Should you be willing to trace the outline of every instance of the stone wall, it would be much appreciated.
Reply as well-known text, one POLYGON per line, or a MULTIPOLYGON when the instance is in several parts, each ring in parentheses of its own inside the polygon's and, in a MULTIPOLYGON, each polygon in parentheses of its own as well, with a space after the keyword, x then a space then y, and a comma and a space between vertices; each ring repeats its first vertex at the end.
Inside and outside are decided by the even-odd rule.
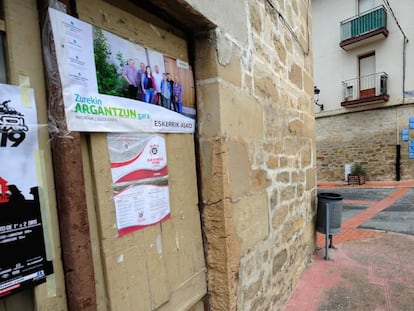
MULTIPOLYGON (((288 298, 300 275, 308 263, 315 246, 314 240, 315 191, 316 183, 312 65, 312 57, 308 53, 307 17, 308 9, 305 1, 272 1, 273 7, 266 1, 250 0, 241 14, 248 17, 240 29, 247 28, 247 44, 238 40, 238 36, 228 32, 225 24, 219 24, 216 30, 196 41, 196 69, 201 175, 203 207, 203 226, 206 242, 210 304, 212 310, 280 310, 288 298), (293 27, 294 35, 288 30, 293 27), (282 20, 279 13, 287 20, 282 20)), ((233 19, 229 18, 222 23, 232 23, 233 19)), ((239 13, 229 12, 229 16, 239 13)))
MULTIPOLYGON (((401 180, 414 179, 414 160, 408 158, 408 143, 400 140, 401 128, 408 128, 408 117, 414 115, 414 105, 405 105, 405 106, 393 107, 330 116, 317 119, 317 158, 318 180, 323 181, 343 181, 345 177, 344 168, 345 164, 360 163, 368 170, 367 179, 371 181, 386 181, 395 180, 396 146, 398 141, 401 146, 401 180)), ((414 131, 411 129, 411 139, 414 139, 414 131)))

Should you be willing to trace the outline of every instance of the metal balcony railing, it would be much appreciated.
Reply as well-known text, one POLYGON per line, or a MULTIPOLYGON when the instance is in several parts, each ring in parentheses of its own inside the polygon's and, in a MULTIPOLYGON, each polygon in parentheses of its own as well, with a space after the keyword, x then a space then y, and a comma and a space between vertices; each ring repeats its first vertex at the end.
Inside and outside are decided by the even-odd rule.
POLYGON ((387 96, 387 84, 388 76, 385 72, 381 72, 370 75, 353 79, 347 80, 342 82, 343 90, 343 102, 354 101, 366 99, 371 99, 377 97, 383 96, 387 96))
POLYGON ((345 40, 357 37, 376 30, 382 28, 386 28, 387 24, 387 15, 384 6, 380 6, 370 10, 348 19, 341 22, 341 42, 345 40))

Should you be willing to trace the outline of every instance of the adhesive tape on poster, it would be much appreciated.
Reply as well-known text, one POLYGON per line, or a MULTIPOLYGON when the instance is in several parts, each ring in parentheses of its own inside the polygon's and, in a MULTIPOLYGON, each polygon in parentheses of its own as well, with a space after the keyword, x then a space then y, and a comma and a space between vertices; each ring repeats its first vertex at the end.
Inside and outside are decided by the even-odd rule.
POLYGON ((47 260, 54 260, 54 251, 53 242, 51 221, 50 210, 49 206, 50 206, 48 191, 48 188, 46 182, 45 173, 45 169, 43 163, 45 163, 44 158, 44 150, 36 150, 35 153, 35 159, 37 175, 38 179, 39 191, 39 197, 41 213, 43 229, 45 246, 46 256, 47 260))
POLYGON ((23 106, 27 107, 31 107, 30 92, 30 78, 28 74, 21 72, 18 77, 19 77, 20 94, 21 98, 21 102, 23 106))
POLYGON ((46 277, 47 291, 47 296, 50 297, 56 297, 56 282, 55 275, 54 273, 46 277))
MULTIPOLYGON (((48 189, 46 181, 46 175, 45 168, 43 164, 45 163, 44 152, 43 150, 36 150, 34 153, 38 181, 39 193, 39 199, 41 211, 42 222, 44 239, 45 245, 46 257, 48 261, 52 261, 54 258, 54 250, 53 243, 52 230, 51 219, 49 206, 50 206, 49 198, 48 189)), ((47 297, 56 297, 56 284, 55 273, 47 276, 46 280, 47 288, 47 297)))

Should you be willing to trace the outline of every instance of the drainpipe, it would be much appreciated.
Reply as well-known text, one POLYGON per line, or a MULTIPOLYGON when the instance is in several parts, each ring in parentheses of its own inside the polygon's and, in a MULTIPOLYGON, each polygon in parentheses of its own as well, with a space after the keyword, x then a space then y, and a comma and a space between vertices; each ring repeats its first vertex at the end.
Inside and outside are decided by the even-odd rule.
MULTIPOLYGON (((397 107, 396 117, 397 119, 397 135, 396 156, 396 181, 400 181, 401 179, 400 171, 401 161, 401 146, 399 142, 399 135, 400 131, 399 120, 399 107, 397 107)), ((404 106, 405 102, 405 95, 406 97, 405 91, 406 69, 406 47, 409 40, 407 38, 403 32, 403 53, 402 58, 403 56, 402 81, 402 92, 403 98, 402 103, 404 106)))
POLYGON ((396 146, 396 177, 396 181, 400 181, 401 178, 400 173, 400 169, 401 151, 401 146, 402 145, 398 144, 396 146))
POLYGON ((61 83, 59 78, 55 52, 53 46, 50 22, 47 18, 49 3, 54 7, 60 7, 63 2, 66 6, 68 11, 73 13, 75 1, 58 1, 38 0, 39 17, 42 22, 42 34, 43 58, 47 80, 48 100, 49 128, 50 133, 56 196, 62 252, 62 257, 65 281, 68 310, 97 310, 94 270, 87 209, 84 175, 82 161, 81 134, 77 132, 69 132, 67 128, 63 100, 61 83))

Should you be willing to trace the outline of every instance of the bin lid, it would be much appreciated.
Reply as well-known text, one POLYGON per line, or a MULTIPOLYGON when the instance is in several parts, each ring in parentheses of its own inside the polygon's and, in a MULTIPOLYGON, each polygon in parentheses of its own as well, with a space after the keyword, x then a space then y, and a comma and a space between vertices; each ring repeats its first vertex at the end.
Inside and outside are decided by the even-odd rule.
POLYGON ((319 193, 318 196, 318 198, 320 198, 332 200, 341 200, 343 199, 342 195, 341 195, 337 193, 319 193))

